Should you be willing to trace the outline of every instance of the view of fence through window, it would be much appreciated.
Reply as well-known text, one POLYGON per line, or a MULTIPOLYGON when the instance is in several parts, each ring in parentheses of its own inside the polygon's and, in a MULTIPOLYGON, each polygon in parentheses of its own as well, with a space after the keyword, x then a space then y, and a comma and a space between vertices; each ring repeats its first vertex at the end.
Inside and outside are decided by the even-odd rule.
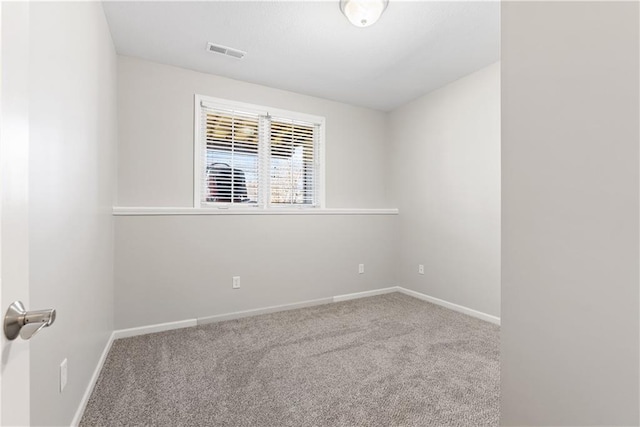
POLYGON ((208 201, 215 202, 227 202, 258 203, 258 159, 257 152, 255 155, 238 153, 228 151, 209 149, 207 152, 207 170, 210 171, 208 180, 209 194, 208 201), (220 178, 220 186, 228 189, 225 190, 216 190, 216 179, 211 171, 215 170, 217 166, 228 167, 231 173, 220 178), (246 187, 246 194, 242 194, 244 189, 239 188, 241 184, 238 176, 241 172, 244 176, 244 184, 246 187))
POLYGON ((270 162, 270 181, 271 204, 312 204, 315 184, 314 164, 315 154, 314 127, 310 125, 295 123, 291 120, 271 119, 270 162))

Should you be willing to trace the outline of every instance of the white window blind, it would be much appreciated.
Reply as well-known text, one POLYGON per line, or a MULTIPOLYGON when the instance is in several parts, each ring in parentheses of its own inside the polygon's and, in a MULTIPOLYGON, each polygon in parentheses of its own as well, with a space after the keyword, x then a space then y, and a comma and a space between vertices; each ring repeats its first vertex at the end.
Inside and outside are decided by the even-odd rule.
POLYGON ((226 110, 208 107, 202 104, 201 113, 201 135, 203 136, 201 164, 201 199, 203 203, 259 204, 260 158, 262 153, 259 149, 260 115, 234 110, 226 110))
POLYGON ((200 111, 195 113, 199 115, 199 150, 196 154, 197 162, 196 195, 201 206, 270 208, 268 207, 319 207, 321 199, 321 164, 320 148, 323 122, 289 117, 278 109, 278 114, 272 117, 267 109, 227 107, 219 103, 211 104, 201 100, 196 106, 200 111))
POLYGON ((318 142, 318 125, 313 123, 297 121, 284 118, 271 118, 270 123, 270 178, 271 182, 270 203, 276 205, 317 205, 316 190, 317 172, 319 164, 316 153, 318 142))

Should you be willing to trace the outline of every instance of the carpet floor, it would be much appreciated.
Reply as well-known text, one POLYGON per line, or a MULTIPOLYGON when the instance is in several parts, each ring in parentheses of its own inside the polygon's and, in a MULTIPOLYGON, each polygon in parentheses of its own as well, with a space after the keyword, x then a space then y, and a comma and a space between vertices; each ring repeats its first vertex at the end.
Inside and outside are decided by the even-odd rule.
POLYGON ((269 427, 292 426, 498 426, 499 419, 499 327, 489 323, 398 293, 384 295, 246 318, 117 340, 113 344, 81 422, 81 426, 250 426, 269 427))

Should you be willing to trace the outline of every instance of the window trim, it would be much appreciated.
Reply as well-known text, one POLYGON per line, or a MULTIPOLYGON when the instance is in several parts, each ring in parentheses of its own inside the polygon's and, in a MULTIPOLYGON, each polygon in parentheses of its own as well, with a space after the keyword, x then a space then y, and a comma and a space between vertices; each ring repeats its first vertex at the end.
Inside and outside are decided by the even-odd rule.
POLYGON ((272 211, 283 210, 307 210, 324 209, 326 205, 325 192, 325 127, 326 121, 324 117, 286 110, 236 101, 195 94, 193 116, 194 114, 193 169, 193 207, 199 209, 224 210, 230 211, 259 210, 268 210, 272 211), (214 108, 227 109, 238 109, 250 113, 279 117, 315 123, 319 125, 318 145, 318 157, 319 165, 317 171, 317 196, 318 204, 314 206, 294 205, 273 206, 266 202, 263 206, 256 206, 228 203, 215 206, 201 202, 201 170, 203 150, 201 136, 201 106, 202 102, 214 108))

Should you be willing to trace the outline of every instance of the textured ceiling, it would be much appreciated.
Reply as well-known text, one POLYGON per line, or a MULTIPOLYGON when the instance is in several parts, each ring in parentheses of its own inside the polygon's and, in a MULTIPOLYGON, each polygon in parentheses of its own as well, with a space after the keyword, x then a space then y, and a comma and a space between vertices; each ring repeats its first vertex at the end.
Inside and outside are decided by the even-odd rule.
POLYGON ((302 1, 287 1, 133 2, 104 2, 104 8, 118 54, 143 58, 148 60, 380 110, 389 111, 435 89, 499 60, 499 3, 486 1, 466 2, 402 1, 392 0, 379 22, 369 28, 356 28, 340 13, 339 0, 318 2, 302 1), (241 60, 206 52, 207 41, 247 51, 245 58, 241 60))

